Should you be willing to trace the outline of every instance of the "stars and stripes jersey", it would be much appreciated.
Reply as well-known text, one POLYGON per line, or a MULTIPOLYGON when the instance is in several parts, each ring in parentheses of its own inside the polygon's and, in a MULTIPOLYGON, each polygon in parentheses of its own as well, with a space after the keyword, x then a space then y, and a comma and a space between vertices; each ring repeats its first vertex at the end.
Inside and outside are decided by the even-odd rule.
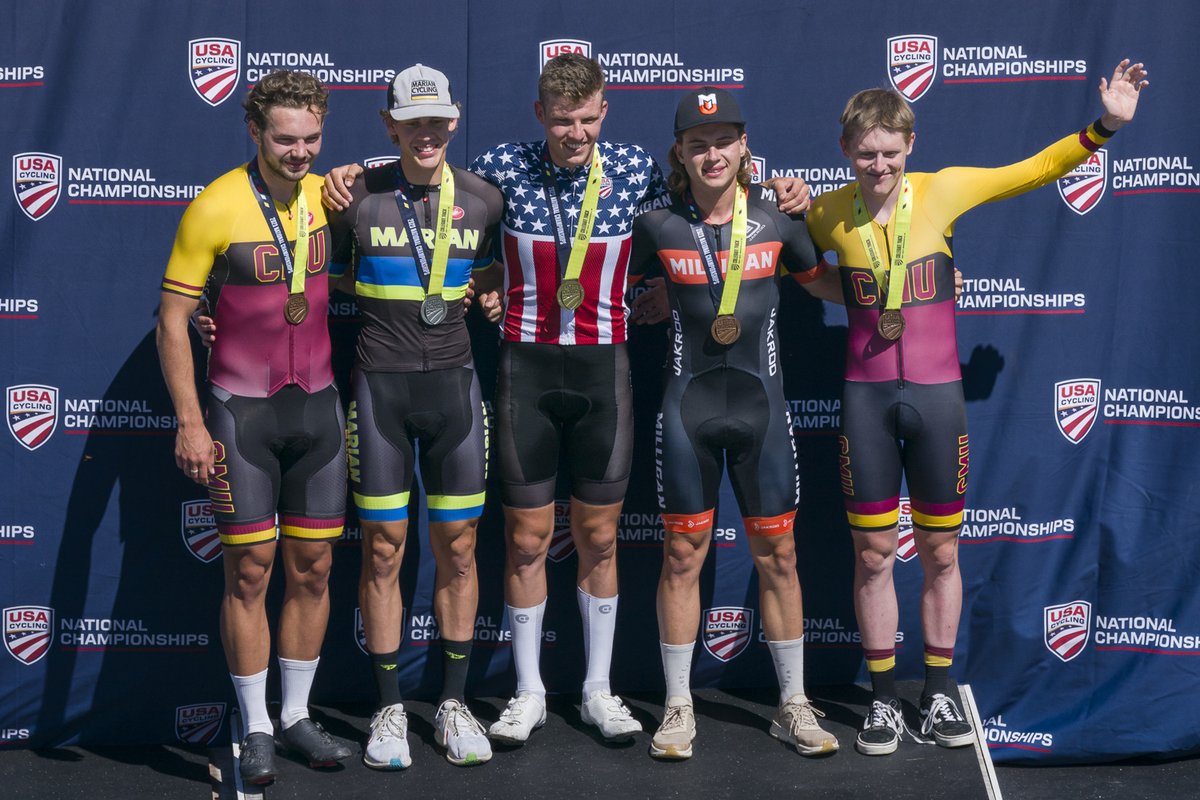
MULTIPOLYGON (((396 197, 398 161, 369 170, 352 188, 353 201, 344 212, 329 215, 333 241, 330 274, 340 277, 353 262, 356 298, 361 324, 357 342, 357 365, 366 371, 409 372, 456 368, 470 363, 472 356, 470 339, 464 320, 463 300, 472 272, 490 267, 495 261, 494 248, 503 202, 496 188, 470 172, 452 167, 455 186, 449 250, 442 293, 447 305, 446 319, 434 327, 421 321, 420 308, 426 294, 396 197)), ((409 186, 406 190, 432 262, 440 192, 439 186, 409 186)))
MULTIPOLYGON (((726 347, 713 340, 709 330, 717 314, 704 261, 694 237, 689 207, 682 197, 672 193, 670 206, 641 213, 634 223, 631 274, 659 274, 664 275, 675 328, 668 378, 686 378, 720 367, 733 367, 766 380, 779 380, 777 315, 780 297, 777 276, 789 275, 802 284, 819 278, 824 271, 802 218, 780 213, 773 193, 756 184, 748 188, 746 252, 734 315, 742 325, 739 339, 726 347)), ((721 269, 722 287, 727 268, 733 222, 717 225, 703 224, 703 231, 721 269)))
MULTIPOLYGON (((1093 124, 1056 142, 1026 160, 996 168, 950 167, 934 173, 907 173, 914 195, 902 309, 906 327, 901 338, 891 342, 878 334, 876 327, 886 299, 876 280, 854 222, 853 201, 855 183, 816 197, 806 219, 814 241, 821 251, 835 251, 848 317, 846 379, 850 381, 911 381, 927 385, 960 380, 961 375, 956 342, 952 237, 956 218, 978 205, 1014 196, 1055 181, 1085 160, 1109 140, 1093 124)), ((875 239, 889 264, 893 230, 872 222, 875 239)))
MULTIPOLYGON (((308 314, 300 324, 292 325, 283 316, 289 288, 282 261, 251 185, 245 164, 212 181, 190 204, 182 217, 162 284, 162 290, 199 300, 204 295, 220 334, 213 343, 208 362, 208 381, 234 394, 247 397, 268 397, 291 383, 312 394, 333 383, 330 340, 327 327, 329 230, 321 197, 322 176, 310 174, 301 181, 308 209, 309 253, 304 293, 308 303, 308 314)), ((293 253, 297 221, 277 207, 283 227, 293 253)))
MULTIPOLYGON (((598 142, 603 175, 594 226, 580 278, 585 294, 583 304, 574 311, 562 309, 555 297, 566 264, 559 265, 554 226, 543 180, 545 141, 502 144, 476 157, 470 170, 499 187, 505 202, 501 234, 501 253, 505 268, 506 309, 501 334, 507 341, 563 344, 614 344, 626 341, 627 307, 625 301, 633 220, 642 205, 666 195, 666 187, 660 168, 642 148, 631 144, 598 142)), ((587 182, 588 164, 573 168, 552 167, 569 237, 573 237, 587 182)))

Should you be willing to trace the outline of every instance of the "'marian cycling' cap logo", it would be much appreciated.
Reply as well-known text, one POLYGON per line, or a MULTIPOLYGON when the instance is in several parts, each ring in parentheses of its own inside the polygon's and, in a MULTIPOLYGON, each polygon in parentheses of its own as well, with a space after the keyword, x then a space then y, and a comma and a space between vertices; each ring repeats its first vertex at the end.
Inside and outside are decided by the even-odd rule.
POLYGON ((1102 149, 1091 154, 1089 158, 1069 173, 1057 181, 1058 192, 1065 203, 1079 215, 1086 214, 1095 207, 1103 196, 1107 185, 1107 152, 1102 149))
POLYGON ((891 36, 887 41, 888 67, 889 79, 894 88, 910 101, 915 101, 922 97, 932 86, 937 67, 937 37, 922 35, 891 36))
POLYGON ((46 153, 34 152, 15 154, 13 160, 13 189, 21 209, 31 220, 38 221, 47 215, 55 206, 59 198, 62 184, 62 160, 60 156, 46 153))
POLYGON ((236 87, 241 72, 241 43, 237 40, 221 38, 192 39, 189 43, 189 79, 194 90, 208 104, 215 107, 230 97, 236 87))
POLYGON ((592 44, 586 40, 566 39, 554 39, 545 41, 539 42, 539 74, 549 60, 563 53, 576 53, 588 58, 592 57, 592 44))
POLYGON ((1061 433, 1073 444, 1077 444, 1091 431, 1098 416, 1101 381, 1094 379, 1074 379, 1055 383, 1055 421, 1061 433))
POLYGON ((703 612, 703 643, 706 650, 714 657, 723 662, 727 662, 739 655, 745 650, 750 640, 753 610, 743 607, 715 607, 703 612))
POLYGON ((1089 637, 1091 614, 1091 603, 1084 601, 1073 601, 1066 604, 1044 607, 1044 641, 1048 649, 1064 662, 1069 661, 1078 656, 1085 648, 1089 637))

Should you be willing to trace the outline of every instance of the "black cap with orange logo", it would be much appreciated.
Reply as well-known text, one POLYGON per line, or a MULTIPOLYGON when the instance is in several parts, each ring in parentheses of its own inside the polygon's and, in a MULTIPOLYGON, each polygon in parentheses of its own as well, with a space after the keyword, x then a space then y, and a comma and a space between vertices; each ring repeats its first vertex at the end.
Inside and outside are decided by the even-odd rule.
POLYGON ((746 125, 739 106, 734 96, 726 90, 714 87, 703 87, 686 93, 680 100, 675 115, 674 132, 677 136, 685 130, 701 125, 715 123, 728 123, 742 126, 746 125))

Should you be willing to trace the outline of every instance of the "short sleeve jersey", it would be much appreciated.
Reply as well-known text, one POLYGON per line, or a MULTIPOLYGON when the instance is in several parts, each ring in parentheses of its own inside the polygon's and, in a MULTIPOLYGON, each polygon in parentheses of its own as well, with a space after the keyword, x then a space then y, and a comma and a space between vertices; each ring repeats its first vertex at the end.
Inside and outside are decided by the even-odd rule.
MULTIPOLYGON (((873 382, 903 379, 930 385, 955 381, 961 378, 955 333, 952 239, 954 222, 966 211, 984 203, 1017 195, 1047 184, 1066 174, 1108 141, 1092 126, 1058 141, 1024 161, 997 168, 950 167, 935 173, 907 173, 914 194, 902 312, 907 326, 899 340, 889 341, 875 331, 886 298, 879 288, 853 221, 853 184, 818 196, 808 216, 809 229, 819 249, 836 251, 849 322, 846 380, 873 382)), ((889 259, 892 230, 872 221, 875 238, 889 259)))
MULTIPOLYGON (((501 239, 505 274, 506 310, 501 334, 506 341, 572 344, 612 344, 625 342, 628 309, 624 303, 633 219, 644 202, 664 196, 666 188, 659 165, 638 145, 598 142, 603 175, 597 212, 580 279, 585 294, 582 305, 572 312, 558 306, 556 292, 567 263, 559 263, 554 226, 543 180, 545 141, 502 144, 477 157, 470 169, 499 188, 505 200, 501 239)), ((553 179, 563 208, 568 238, 574 235, 588 178, 588 165, 571 168, 552 167, 553 179)))
MULTIPOLYGON (((789 274, 802 283, 819 276, 818 258, 803 219, 780 213, 773 192, 755 184, 748 189, 746 254, 735 314, 741 325, 741 336, 732 344, 724 347, 711 338, 710 327, 718 312, 704 261, 695 238, 689 207, 684 199, 672 193, 670 205, 643 213, 634 223, 632 273, 641 274, 660 272, 666 277, 674 328, 668 360, 668 373, 678 376, 696 375, 717 367, 734 367, 765 379, 779 375, 777 317, 779 298, 777 275, 789 274)), ((722 285, 714 291, 718 301, 727 270, 732 222, 719 225, 701 224, 700 231, 706 236, 721 268, 722 285)))
MULTIPOLYGON (((472 272, 493 265, 495 237, 503 203, 498 189, 471 173, 452 167, 455 181, 450 243, 442 294, 447 303, 447 317, 439 325, 428 325, 420 319, 420 305, 426 295, 419 267, 409 242, 408 231, 398 205, 398 162, 370 169, 353 187, 353 201, 343 213, 330 215, 334 237, 332 274, 341 275, 349 263, 354 263, 355 291, 362 324, 357 342, 357 364, 366 371, 407 372, 454 368, 471 362, 470 338, 464 322, 462 301, 472 272)), ((408 186, 405 190, 421 229, 431 263, 441 191, 439 186, 408 186)))
MULTIPOLYGON (((195 299, 205 296, 220 334, 213 344, 208 363, 208 381, 238 396, 267 397, 289 384, 296 384, 311 394, 332 384, 331 349, 327 326, 329 229, 320 197, 322 177, 310 174, 301 181, 308 209, 309 255, 305 284, 309 313, 299 325, 290 324, 283 314, 289 291, 283 263, 243 164, 214 181, 190 204, 181 221, 161 289, 195 299)), ((297 221, 280 209, 281 222, 293 254, 297 221)))

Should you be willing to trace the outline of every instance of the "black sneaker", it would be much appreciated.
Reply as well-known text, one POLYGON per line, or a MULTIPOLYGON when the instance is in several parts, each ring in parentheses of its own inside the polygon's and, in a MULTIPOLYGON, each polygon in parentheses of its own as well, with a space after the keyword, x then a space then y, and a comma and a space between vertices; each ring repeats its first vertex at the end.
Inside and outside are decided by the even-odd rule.
POLYGON ((928 738, 930 734, 939 746, 950 748, 966 746, 973 743, 975 736, 973 728, 965 719, 956 701, 945 694, 939 693, 922 698, 920 712, 922 720, 921 733, 928 738))
POLYGON ((305 757, 313 768, 332 767, 352 754, 348 746, 337 741, 317 723, 310 719, 301 719, 288 728, 281 729, 279 738, 285 746, 305 757))
POLYGON ((275 744, 273 736, 267 733, 249 733, 240 745, 239 770, 243 782, 254 785, 266 785, 271 783, 277 778, 274 760, 275 744))
POLYGON ((893 699, 885 703, 878 700, 873 700, 862 729, 857 736, 856 749, 866 755, 889 755, 897 750, 904 724, 898 700, 893 699))

